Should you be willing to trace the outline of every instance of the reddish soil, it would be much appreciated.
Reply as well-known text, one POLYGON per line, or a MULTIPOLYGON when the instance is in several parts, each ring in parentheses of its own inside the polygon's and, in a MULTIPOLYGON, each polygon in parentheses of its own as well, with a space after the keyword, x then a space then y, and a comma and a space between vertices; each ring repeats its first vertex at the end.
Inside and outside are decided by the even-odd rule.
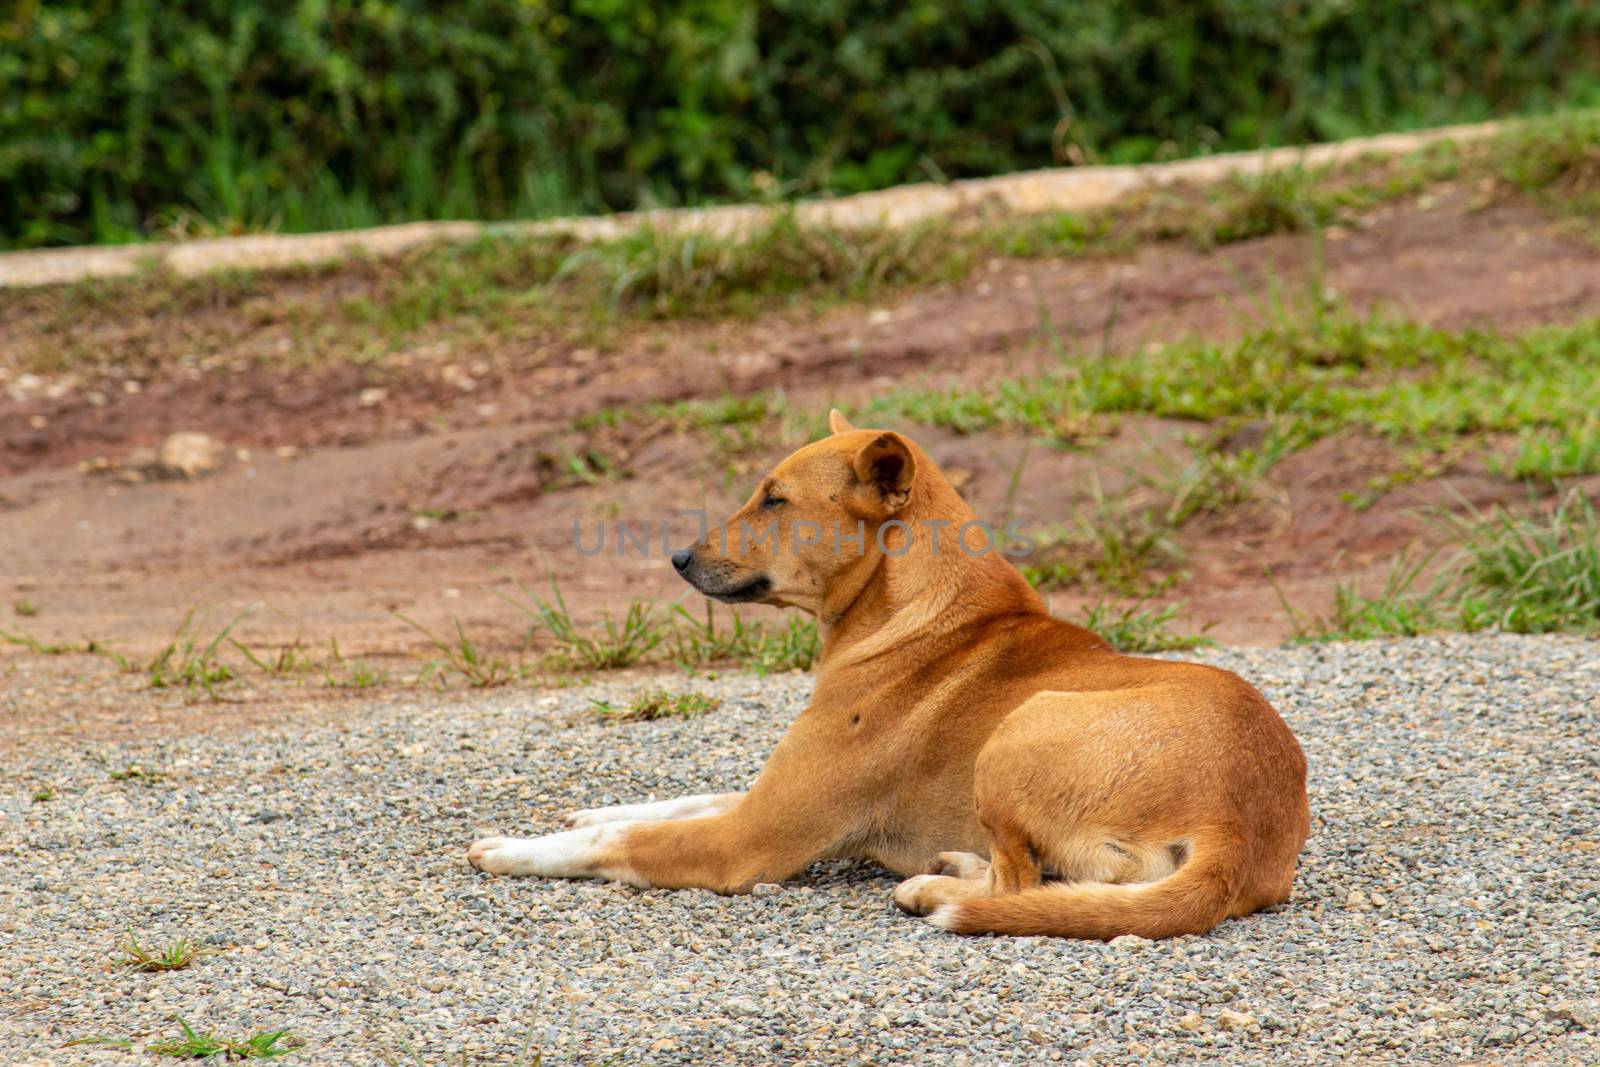
MULTIPOLYGON (((1259 318, 1272 286, 1292 288, 1318 253, 1311 237, 1277 235, 1205 254, 1177 245, 1147 246, 1127 259, 996 263, 959 285, 925 290, 884 305, 723 323, 650 324, 604 351, 561 345, 516 346, 461 374, 444 372, 448 358, 384 371, 385 400, 363 407, 359 395, 374 379, 364 370, 191 370, 149 380, 137 394, 86 382, 53 399, 0 400, 0 625, 51 639, 93 638, 136 653, 160 646, 192 605, 216 623, 254 606, 237 631, 249 643, 338 640, 347 653, 414 650, 419 638, 394 612, 440 627, 454 617, 488 643, 514 644, 527 619, 497 594, 556 575, 575 614, 591 618, 634 597, 676 598, 686 593, 656 547, 649 558, 584 557, 573 551, 573 525, 622 518, 659 524, 684 507, 725 513, 784 448, 742 456, 732 472, 707 439, 648 422, 586 436, 571 429, 575 415, 611 407, 782 387, 793 407, 852 406, 886 387, 922 380, 976 382, 1047 359, 1041 313, 1069 344, 1114 351, 1187 334, 1230 335, 1259 318), (231 458, 208 477, 130 484, 79 469, 95 456, 116 460, 177 430, 202 430, 227 443, 231 458), (632 472, 625 480, 573 485, 558 457, 573 449, 601 450, 632 472), (40 605, 36 618, 12 615, 16 599, 40 605)), ((1269 567, 1299 607, 1320 610, 1338 579, 1372 580, 1419 530, 1418 506, 1461 499, 1481 504, 1523 493, 1470 462, 1356 511, 1344 499, 1398 462, 1384 444, 1341 437, 1289 458, 1272 474, 1272 491, 1223 523, 1198 521, 1183 533, 1193 576, 1172 592, 1223 642, 1272 642, 1290 625, 1265 574, 1269 567)), ((1509 201, 1481 209, 1460 189, 1376 212, 1360 228, 1331 234, 1322 249, 1321 282, 1359 307, 1382 303, 1434 324, 1513 329, 1600 312, 1600 252, 1563 234, 1532 207, 1509 201)), ((1061 521, 1086 499, 1093 476, 1116 493, 1132 456, 1197 427, 1134 418, 1094 453, 1031 447, 1011 513, 1026 521, 1061 521)), ((981 514, 999 516, 1024 443, 1018 438, 906 428, 959 480, 981 514)), ((141 347, 182 347, 182 322, 141 330, 141 347)), ((285 280, 285 286, 342 285, 334 274, 285 280)), ((99 327, 78 340, 88 348, 120 341, 99 327)), ((1063 612, 1083 598, 1057 593, 1052 600, 1063 612)), ((255 344, 241 322, 241 348, 255 344)))

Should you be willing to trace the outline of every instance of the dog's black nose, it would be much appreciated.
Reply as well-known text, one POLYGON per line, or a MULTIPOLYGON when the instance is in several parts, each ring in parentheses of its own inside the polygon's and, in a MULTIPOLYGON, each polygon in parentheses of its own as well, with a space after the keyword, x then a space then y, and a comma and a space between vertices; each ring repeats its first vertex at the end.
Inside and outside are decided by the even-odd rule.
POLYGON ((693 550, 689 548, 684 548, 676 551, 671 554, 671 561, 675 568, 680 574, 688 568, 693 561, 693 550))

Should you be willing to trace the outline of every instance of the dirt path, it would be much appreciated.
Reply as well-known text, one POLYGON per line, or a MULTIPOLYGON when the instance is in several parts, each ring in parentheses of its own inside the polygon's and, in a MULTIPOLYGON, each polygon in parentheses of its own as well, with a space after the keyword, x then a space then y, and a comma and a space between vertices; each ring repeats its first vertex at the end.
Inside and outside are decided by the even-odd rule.
MULTIPOLYGON (((225 270, 267 270, 343 261, 354 255, 376 257, 396 255, 437 241, 462 241, 489 234, 568 234, 587 241, 614 238, 645 226, 665 226, 723 235, 740 233, 763 223, 775 209, 750 204, 705 208, 682 208, 518 223, 418 222, 348 231, 292 235, 252 235, 195 240, 180 243, 50 249, 0 253, 0 288, 70 283, 89 278, 124 277, 156 264, 183 277, 225 270)), ((1402 133, 1384 134, 1325 144, 1228 153, 1156 164, 1057 168, 942 184, 915 184, 824 200, 804 201, 791 207, 800 222, 834 228, 909 224, 961 213, 982 205, 1023 212, 1100 210, 1135 192, 1178 182, 1209 184, 1237 174, 1257 174, 1293 167, 1317 168, 1361 158, 1397 157, 1446 141, 1465 144, 1494 137, 1513 124, 1486 122, 1402 133)))
MULTIPOLYGON (((661 556, 584 558, 573 550, 573 522, 664 521, 686 506, 725 512, 787 447, 759 441, 730 460, 704 437, 659 426, 578 433, 574 417, 621 405, 782 389, 792 410, 858 405, 892 384, 982 381, 1054 360, 1043 338, 1053 329, 1073 348, 1115 352, 1191 334, 1226 337, 1259 322, 1311 276, 1360 308, 1383 304, 1439 326, 1513 329, 1600 312, 1600 254, 1519 202, 1479 205, 1476 190, 1442 187, 1326 237, 1272 236, 1204 255, 1181 245, 1149 245, 1128 258, 994 263, 967 280, 883 305, 715 324, 657 324, 624 336, 614 349, 515 347, 464 371, 442 360, 387 374, 377 400, 361 370, 185 370, 146 382, 137 394, 87 381, 61 392, 16 389, 0 402, 0 622, 46 638, 91 638, 145 651, 165 640, 191 605, 222 619, 254 604, 239 633, 248 641, 329 640, 357 652, 415 647, 417 636, 393 611, 435 626, 457 617, 484 636, 517 641, 527 621, 495 593, 554 574, 582 616, 638 598, 683 593, 661 556), (180 430, 205 431, 229 447, 221 470, 200 480, 129 483, 78 469, 98 457, 117 461, 180 430), (596 449, 626 465, 632 477, 587 484, 569 475, 566 456, 596 449), (5 604, 22 599, 42 609, 32 618, 11 617, 5 604)), ((1418 528, 1411 509, 1456 495, 1481 504, 1519 491, 1468 463, 1427 484, 1390 493, 1372 508, 1355 512, 1343 498, 1395 464, 1389 449, 1342 437, 1290 458, 1273 475, 1280 505, 1186 532, 1195 576, 1176 591, 1219 639, 1234 643, 1278 640, 1289 625, 1262 565, 1308 610, 1321 606, 1334 580, 1376 573, 1418 528)), ((1114 492, 1131 458, 1194 427, 1130 418, 1106 447, 1091 454, 1032 447, 1015 493, 1008 491, 1024 445, 1016 438, 909 428, 959 478, 981 514, 1063 521, 1097 476, 1114 492)), ((131 325, 143 346, 181 346, 187 324, 161 319, 131 325)), ((285 280, 287 286, 346 285, 337 274, 285 280)), ((114 345, 126 339, 103 325, 84 345, 114 345)), ((239 346, 265 344, 240 317, 239 346)))

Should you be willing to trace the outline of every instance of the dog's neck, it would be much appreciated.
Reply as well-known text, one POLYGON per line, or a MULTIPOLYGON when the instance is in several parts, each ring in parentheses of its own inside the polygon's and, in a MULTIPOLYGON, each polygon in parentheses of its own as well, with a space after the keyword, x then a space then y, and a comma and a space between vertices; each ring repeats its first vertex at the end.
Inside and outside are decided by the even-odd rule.
POLYGON ((959 531, 977 516, 930 462, 904 507, 892 517, 906 526, 885 531, 887 553, 869 530, 863 556, 833 583, 820 617, 826 639, 821 668, 827 671, 869 661, 888 651, 922 647, 937 656, 937 637, 994 615, 1046 612, 1042 601, 1017 570, 1006 560, 998 543, 983 545, 984 535, 972 526, 964 551, 959 531))

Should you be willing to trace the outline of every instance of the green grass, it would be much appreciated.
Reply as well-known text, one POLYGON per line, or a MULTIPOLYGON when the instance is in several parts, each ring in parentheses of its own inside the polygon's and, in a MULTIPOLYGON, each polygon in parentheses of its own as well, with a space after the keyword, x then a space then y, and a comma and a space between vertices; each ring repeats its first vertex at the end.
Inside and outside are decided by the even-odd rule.
POLYGON ((726 662, 761 674, 810 669, 821 652, 821 636, 814 618, 788 614, 780 626, 772 627, 746 618, 730 609, 723 609, 728 615, 728 623, 718 626, 715 606, 707 600, 702 621, 680 604, 673 605, 670 659, 684 669, 694 671, 726 662))
POLYGON ((1186 634, 1175 631, 1170 625, 1182 609, 1178 603, 1159 608, 1143 608, 1143 601, 1121 606, 1102 600, 1084 608, 1078 624, 1097 633, 1120 651, 1127 653, 1145 653, 1194 649, 1216 644, 1204 634, 1186 634))
MULTIPOLYGON (((781 307, 875 300, 908 288, 957 281, 995 257, 1059 257, 1119 253, 1144 240, 1182 239, 1204 248, 1273 233, 1306 231, 1348 219, 1377 203, 1409 195, 1440 178, 1490 179, 1523 193, 1568 202, 1592 183, 1600 121, 1581 113, 1530 125, 1489 144, 1435 146, 1410 157, 1235 176, 1212 186, 1156 188, 1096 215, 968 216, 895 229, 835 229, 801 223, 788 212, 737 236, 711 236, 649 226, 621 238, 589 243, 562 236, 493 236, 423 249, 391 260, 354 262, 268 274, 234 273, 182 279, 160 274, 0 295, 0 314, 16 326, 7 359, 16 369, 48 373, 88 369, 114 358, 128 370, 184 358, 233 366, 250 360, 318 364, 377 361, 445 339, 453 357, 556 336, 589 343, 618 325, 653 320, 739 316, 781 307), (99 328, 120 329, 129 321, 147 323, 154 335, 109 356, 105 346, 84 342, 99 328)), ((1034 422, 1062 439, 1094 432, 1096 424, 1080 422, 1080 405, 1051 404, 1030 415, 1031 395, 1006 398, 1002 387, 992 399, 1007 422, 1034 422)), ((951 411, 947 419, 973 424, 994 419, 980 403, 973 412, 951 411)))
POLYGON ((1452 552, 1439 569, 1428 575, 1435 554, 1403 555, 1393 563, 1382 588, 1375 594, 1361 594, 1353 583, 1338 586, 1332 611, 1325 617, 1309 620, 1286 603, 1300 640, 1355 639, 1491 629, 1522 633, 1600 633, 1600 521, 1593 503, 1574 489, 1550 507, 1523 514, 1502 507, 1439 518, 1452 552))
POLYGON ((37 603, 23 598, 12 601, 12 608, 17 617, 35 617, 40 613, 41 609, 37 603))
POLYGON ((1498 462, 1493 465, 1499 472, 1516 478, 1546 481, 1591 475, 1600 473, 1600 416, 1592 416, 1587 419, 1554 429, 1525 431, 1518 437, 1518 453, 1508 462, 1498 462))
POLYGON ((87 643, 80 643, 61 641, 46 641, 24 631, 9 631, 0 629, 0 641, 23 648, 37 655, 64 655, 91 651, 87 643))
MULTIPOLYGON (((271 677, 297 677, 319 673, 329 688, 363 689, 379 686, 388 681, 389 674, 362 661, 349 659, 340 650, 337 639, 330 639, 328 653, 318 660, 299 638, 275 650, 257 651, 234 639, 228 642, 245 657, 247 661, 271 677)), ((461 657, 469 664, 482 658, 475 647, 459 633, 458 640, 449 646, 452 653, 461 657)), ((432 643, 437 643, 437 637, 425 630, 432 643)))
POLYGON ((242 1038, 221 1037, 213 1033, 199 1034, 180 1016, 178 1020, 182 1036, 149 1043, 145 1050, 152 1054, 182 1059, 210 1059, 219 1058, 224 1061, 236 1061, 273 1058, 289 1055, 296 1046, 287 1031, 269 1031, 242 1038))
POLYGON ((1445 588, 1437 584, 1419 589, 1417 584, 1434 554, 1430 553, 1417 557, 1405 553, 1392 563, 1381 589, 1374 596, 1360 593, 1355 583, 1345 582, 1335 586, 1333 605, 1327 615, 1309 619, 1283 600, 1286 611, 1290 614, 1296 640, 1364 640, 1382 637, 1413 636, 1451 628, 1444 602, 1445 588))
POLYGON ((167 777, 167 772, 137 764, 128 764, 123 767, 109 772, 108 776, 111 781, 137 781, 151 783, 159 781, 167 777))
POLYGON ((677 603, 664 612, 651 602, 634 600, 620 617, 604 612, 596 625, 580 626, 571 615, 558 584, 552 580, 552 600, 537 597, 519 583, 520 598, 504 598, 534 619, 535 632, 544 631, 554 645, 546 661, 558 669, 584 673, 627 668, 666 660, 691 671, 726 663, 762 673, 809 669, 820 652, 821 640, 814 620, 791 614, 778 626, 761 625, 730 611, 728 623, 719 626, 714 608, 707 603, 703 621, 677 603))
POLYGON ((1400 439, 1557 427, 1585 420, 1600 406, 1600 363, 1591 356, 1600 344, 1600 319, 1540 328, 1512 337, 1479 330, 1451 331, 1379 314, 1357 315, 1337 304, 1318 304, 1296 317, 1270 322, 1231 342, 1191 339, 1105 359, 1066 357, 1044 372, 981 386, 899 390, 877 398, 871 412, 966 432, 1003 429, 1033 432, 1058 443, 1075 443, 1096 416, 1136 413, 1209 422, 1246 419, 1289 419, 1299 444, 1349 427, 1400 439))
POLYGON ((120 1038, 114 1038, 98 1035, 93 1035, 71 1039, 63 1043, 63 1047, 97 1047, 123 1049, 131 1050, 134 1044, 130 1039, 120 1038))
MULTIPOLYGON (((144 1050, 151 1055, 194 1060, 218 1060, 224 1062, 278 1058, 289 1054, 302 1044, 285 1030, 265 1032, 242 1038, 221 1037, 212 1032, 201 1034, 195 1031, 182 1016, 176 1018, 180 1028, 180 1036, 149 1042, 144 1050)), ((66 1041, 65 1047, 83 1046, 133 1049, 133 1042, 129 1039, 100 1036, 87 1036, 66 1041)))
POLYGON ((1563 113, 1520 123, 1486 145, 1487 162, 1495 177, 1544 204, 1553 213, 1573 220, 1592 237, 1599 235, 1594 222, 1600 215, 1600 114, 1591 111, 1563 113))
POLYGON ((275 650, 262 653, 254 651, 236 639, 229 638, 229 644, 241 653, 253 665, 270 676, 288 676, 304 674, 315 670, 318 664, 299 638, 275 650))
POLYGON ((162 946, 147 946, 139 942, 130 927, 126 938, 119 948, 121 955, 113 962, 119 967, 144 972, 165 972, 185 969, 201 957, 211 954, 213 950, 184 937, 162 946))
POLYGON ((1278 170, 1236 174, 1203 189, 1198 198, 1192 188, 1155 188, 1137 196, 1117 210, 1125 228, 1131 225, 1135 239, 1183 239, 1202 250, 1273 234, 1307 232, 1350 219, 1361 210, 1401 194, 1404 187, 1390 181, 1378 182, 1371 178, 1350 180, 1347 168, 1289 166, 1278 170))
POLYGON ((779 627, 764 630, 763 637, 750 655, 741 660, 741 665, 760 674, 778 673, 797 670, 809 670, 821 654, 822 639, 815 619, 790 613, 779 627))
POLYGON ((150 688, 184 688, 193 696, 203 692, 212 699, 216 699, 219 688, 235 679, 235 670, 219 658, 219 650, 243 615, 237 616, 208 639, 199 633, 195 624, 195 609, 191 609, 181 622, 172 640, 155 655, 146 667, 150 688))
POLYGON ((1519 633, 1600 632, 1600 519, 1592 502, 1574 489, 1549 510, 1522 516, 1503 508, 1449 518, 1463 546, 1457 611, 1465 628, 1494 627, 1519 633))
POLYGON ((1444 475, 1469 452, 1483 444, 1481 438, 1471 435, 1460 438, 1434 433, 1413 441, 1402 441, 1394 462, 1388 469, 1368 479, 1361 490, 1345 491, 1341 498, 1353 509, 1359 511, 1372 507, 1389 492, 1400 485, 1424 483, 1444 475))
POLYGON ((1301 447, 1308 435, 1294 419, 1270 418, 1257 427, 1259 438, 1252 446, 1228 447, 1229 432, 1212 433, 1204 439, 1188 438, 1188 459, 1176 464, 1166 464, 1151 477, 1155 487, 1166 499, 1161 519, 1174 529, 1193 517, 1220 515, 1257 497, 1269 473, 1279 460, 1301 447))
POLYGON ((331 688, 359 690, 378 687, 387 683, 390 678, 389 672, 377 668, 363 661, 349 659, 341 653, 336 639, 330 639, 330 653, 321 666, 321 670, 326 685, 331 688))
POLYGON ((1091 498, 1086 506, 1076 509, 1069 523, 1044 530, 1034 538, 1036 547, 1031 561, 1018 565, 1022 575, 1037 588, 1089 587, 1132 596, 1147 594, 1179 578, 1185 557, 1171 524, 1165 521, 1168 506, 1131 492, 1108 499, 1097 480, 1091 483, 1091 498), (1158 580, 1151 577, 1152 571, 1165 575, 1158 580))
POLYGON ((671 719, 687 720, 703 716, 721 704, 720 698, 692 692, 674 693, 664 690, 651 690, 639 694, 625 704, 619 705, 607 700, 591 699, 592 710, 596 717, 609 722, 643 722, 671 719))
POLYGON ((459 619, 452 619, 454 637, 443 637, 398 612, 394 612, 395 617, 421 633, 442 658, 431 661, 419 674, 419 681, 426 677, 453 674, 460 677, 472 688, 491 688, 509 684, 520 676, 519 668, 509 660, 485 650, 469 637, 459 619))
POLYGON ((667 637, 668 627, 653 604, 635 599, 620 619, 605 612, 597 626, 582 627, 573 619, 557 583, 552 579, 552 600, 548 601, 534 595, 521 582, 516 584, 522 599, 502 597, 534 620, 535 631, 542 626, 554 644, 549 661, 563 669, 581 671, 599 671, 626 668, 645 661, 667 637))

